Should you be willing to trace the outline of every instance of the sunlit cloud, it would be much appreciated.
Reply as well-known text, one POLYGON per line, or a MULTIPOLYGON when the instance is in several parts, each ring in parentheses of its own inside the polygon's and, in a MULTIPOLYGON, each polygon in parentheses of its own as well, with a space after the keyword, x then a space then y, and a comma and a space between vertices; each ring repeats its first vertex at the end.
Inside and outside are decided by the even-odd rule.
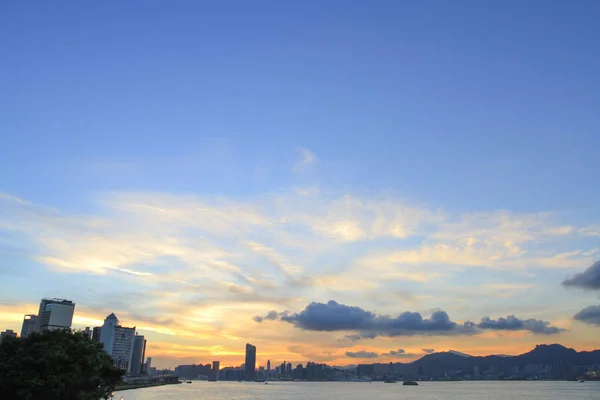
MULTIPOLYGON (((549 308, 540 300, 525 314, 500 305, 485 312, 459 308, 476 298, 510 301, 529 291, 543 288, 542 283, 522 280, 525 275, 509 275, 510 271, 525 271, 532 277, 564 268, 582 270, 593 263, 599 249, 589 244, 590 220, 583 224, 558 222, 552 213, 517 214, 504 211, 472 214, 454 213, 389 196, 337 193, 311 186, 280 191, 245 199, 149 192, 99 193, 92 213, 76 213, 41 205, 7 194, 0 195, 0 233, 27 249, 27 259, 49 272, 68 278, 102 280, 102 284, 88 286, 73 294, 78 305, 74 322, 79 327, 100 324, 108 313, 115 311, 127 326, 135 326, 152 340, 152 350, 165 357, 212 357, 216 345, 226 361, 237 361, 246 341, 254 341, 265 354, 289 359, 344 362, 346 352, 373 351, 382 356, 398 349, 387 336, 360 331, 357 338, 370 344, 357 349, 349 338, 354 332, 300 331, 280 317, 288 309, 287 319, 300 314, 310 301, 323 303, 334 297, 344 304, 360 304, 378 314, 395 316, 412 308, 425 322, 440 305, 452 316, 462 313, 460 320, 439 319, 441 325, 464 327, 473 343, 454 334, 433 337, 425 328, 412 330, 405 348, 408 354, 422 354, 418 349, 478 346, 500 346, 493 338, 517 338, 523 346, 533 343, 532 332, 549 326, 562 329, 556 334, 568 337, 586 337, 577 323, 570 329, 571 316, 587 305, 573 300, 573 309, 556 311, 550 315, 538 316, 535 311, 549 308), (475 337, 463 324, 488 315, 499 327, 514 311, 522 322, 511 325, 532 328, 521 332, 478 329, 475 337), (481 284, 469 280, 473 272, 498 274, 481 284), (276 319, 264 313, 277 309, 276 319), (297 347, 309 342, 311 348, 297 347), (258 316, 262 325, 251 319, 258 316)), ((0 310, 0 322, 18 328, 23 314, 37 311, 35 305, 0 310)), ((566 273, 556 282, 573 274, 566 273)))

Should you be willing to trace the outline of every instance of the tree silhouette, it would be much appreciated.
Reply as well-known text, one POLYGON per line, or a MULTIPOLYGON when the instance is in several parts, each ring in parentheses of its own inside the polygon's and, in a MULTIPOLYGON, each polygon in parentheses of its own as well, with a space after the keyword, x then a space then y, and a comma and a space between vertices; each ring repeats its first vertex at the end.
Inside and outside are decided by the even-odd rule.
POLYGON ((124 372, 114 366, 111 357, 103 351, 102 345, 92 341, 82 333, 68 330, 58 330, 50 332, 32 334, 25 338, 4 338, 0 344, 0 398, 27 400, 89 400, 108 399, 115 387, 122 379, 124 372))

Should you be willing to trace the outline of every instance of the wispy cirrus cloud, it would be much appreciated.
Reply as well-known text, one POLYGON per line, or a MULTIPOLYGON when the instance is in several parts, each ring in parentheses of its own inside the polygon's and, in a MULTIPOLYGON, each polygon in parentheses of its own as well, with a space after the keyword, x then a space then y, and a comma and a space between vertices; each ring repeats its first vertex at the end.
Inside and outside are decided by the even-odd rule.
POLYGON ((317 162, 318 162, 318 159, 315 154, 308 149, 301 147, 303 148, 299 148, 300 158, 298 162, 294 165, 294 171, 299 171, 304 168, 317 162))
MULTIPOLYGON (((272 342, 300 336, 324 352, 343 332, 347 339, 385 340, 389 337, 454 337, 484 332, 531 332, 553 328, 543 320, 521 319, 521 330, 485 329, 474 323, 452 321, 446 312, 437 310, 427 315, 414 312, 395 314, 399 303, 424 310, 437 308, 441 293, 449 303, 462 294, 448 290, 460 272, 470 269, 502 271, 532 268, 571 268, 590 265, 597 252, 584 241, 580 243, 582 225, 555 223, 551 214, 518 214, 492 211, 487 214, 457 214, 382 195, 334 194, 323 188, 306 192, 290 189, 243 199, 214 196, 184 195, 150 192, 99 193, 90 213, 73 212, 40 205, 9 195, 0 196, 0 232, 14 240, 2 242, 3 247, 15 242, 27 250, 27 258, 54 272, 111 280, 110 286, 94 287, 99 298, 114 298, 123 287, 138 287, 145 304, 130 300, 112 304, 133 322, 163 316, 164 327, 158 333, 158 324, 142 324, 158 336, 172 332, 196 332, 218 326, 214 334, 226 343, 244 336, 248 329, 259 331, 272 342), (347 324, 347 333, 331 326, 346 323, 330 314, 329 328, 322 330, 304 329, 318 322, 313 314, 301 309, 311 299, 339 298, 341 307, 355 299, 383 312, 379 314, 361 309, 367 329, 347 324), (290 309, 298 312, 260 314, 264 310, 290 309), (235 329, 225 329, 232 317, 242 321, 235 329), (277 332, 270 332, 270 321, 280 321, 277 332), (159 289, 161 295, 143 296, 159 289), (248 325, 263 322, 259 328, 248 325)), ((472 288, 467 281, 463 290, 486 299, 533 289, 532 284, 506 279, 472 288)), ((322 356, 330 359, 345 358, 343 352, 322 356)), ((479 314, 462 316, 462 321, 476 320, 479 314)), ((388 351, 376 350, 381 355, 388 351)))

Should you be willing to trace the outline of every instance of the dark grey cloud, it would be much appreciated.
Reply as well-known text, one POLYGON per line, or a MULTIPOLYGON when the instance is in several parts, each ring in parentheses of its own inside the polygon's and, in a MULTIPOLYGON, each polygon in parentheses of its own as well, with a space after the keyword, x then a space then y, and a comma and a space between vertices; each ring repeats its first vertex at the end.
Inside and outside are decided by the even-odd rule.
POLYGON ((494 320, 487 317, 483 318, 479 324, 469 321, 460 324, 452 321, 446 312, 439 310, 434 311, 429 318, 425 318, 418 312, 405 312, 395 317, 386 315, 378 315, 358 307, 344 305, 332 300, 327 303, 310 303, 303 311, 296 313, 270 311, 266 316, 256 316, 252 319, 258 322, 266 320, 279 320, 293 324, 297 328, 312 331, 349 331, 353 332, 343 337, 347 340, 354 341, 365 339, 370 339, 380 336, 394 337, 399 336, 428 335, 467 335, 479 333, 483 330, 523 330, 538 334, 549 334, 560 333, 562 329, 551 326, 549 322, 533 319, 522 320, 514 316, 503 317, 494 320))
POLYGON ((372 326, 378 317, 374 314, 361 308, 343 305, 332 300, 325 304, 313 302, 307 306, 304 310, 299 313, 286 316, 281 320, 294 324, 295 326, 305 330, 322 331, 363 330, 372 326))
POLYGON ((276 311, 272 310, 265 315, 264 316, 260 316, 258 315, 253 317, 253 320, 260 323, 264 321, 265 320, 276 320, 284 316, 288 315, 288 313, 286 312, 280 313, 276 311))
POLYGON ((347 352, 345 353, 346 357, 351 358, 378 358, 379 354, 376 352, 370 352, 363 350, 356 352, 347 352))
POLYGON ((435 352, 435 349, 430 349, 422 348, 424 349, 420 349, 425 353, 430 354, 435 352))
POLYGON ((405 358, 409 358, 415 356, 415 354, 408 353, 403 349, 399 349, 395 350, 391 350, 385 353, 371 352, 365 350, 361 350, 356 352, 345 352, 346 357, 353 358, 373 358, 386 357, 405 358))
POLYGON ((415 356, 415 354, 409 353, 408 353, 403 349, 399 349, 395 350, 392 350, 388 352, 381 354, 383 356, 398 358, 409 358, 415 356))
POLYGON ((510 330, 514 331, 523 330, 531 332, 535 334, 555 334, 564 331, 563 329, 551 326, 549 322, 535 319, 526 319, 522 320, 512 315, 505 317, 501 317, 495 320, 488 317, 483 317, 477 327, 481 329, 502 330, 510 330))
POLYGON ((600 326, 600 306, 588 306, 577 313, 573 317, 574 319, 591 325, 600 326))
POLYGON ((576 287, 587 290, 600 290, 600 260, 594 263, 583 272, 575 275, 575 276, 562 282, 562 285, 566 287, 576 287))
POLYGON ((475 324, 468 322, 464 324, 458 324, 450 320, 446 312, 437 310, 428 318, 423 318, 418 312, 405 312, 396 317, 375 314, 358 307, 349 306, 332 301, 325 303, 312 303, 299 313, 281 313, 277 315, 270 313, 265 316, 257 316, 253 319, 259 323, 266 319, 280 319, 304 330, 319 331, 353 331, 357 333, 345 337, 350 340, 355 340, 380 336, 409 336, 419 334, 437 334, 442 335, 475 333, 475 324))
POLYGON ((403 349, 400 349, 396 350, 392 350, 387 353, 385 353, 385 355, 396 356, 403 354, 406 354, 406 351, 403 349))

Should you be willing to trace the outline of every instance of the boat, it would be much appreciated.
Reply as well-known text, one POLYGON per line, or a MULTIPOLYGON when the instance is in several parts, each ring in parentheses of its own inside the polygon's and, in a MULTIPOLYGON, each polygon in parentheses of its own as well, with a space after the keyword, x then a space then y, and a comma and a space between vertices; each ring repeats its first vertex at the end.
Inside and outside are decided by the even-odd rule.
POLYGON ((404 381, 403 384, 405 386, 417 386, 419 385, 418 382, 414 381, 404 381))
POLYGON ((191 384, 193 382, 191 380, 187 380, 186 382, 187 384, 191 384))
POLYGON ((397 381, 388 379, 389 380, 385 380, 384 383, 397 383, 397 381))
POLYGON ((584 383, 586 382, 582 379, 579 379, 578 382, 580 383, 584 383))

